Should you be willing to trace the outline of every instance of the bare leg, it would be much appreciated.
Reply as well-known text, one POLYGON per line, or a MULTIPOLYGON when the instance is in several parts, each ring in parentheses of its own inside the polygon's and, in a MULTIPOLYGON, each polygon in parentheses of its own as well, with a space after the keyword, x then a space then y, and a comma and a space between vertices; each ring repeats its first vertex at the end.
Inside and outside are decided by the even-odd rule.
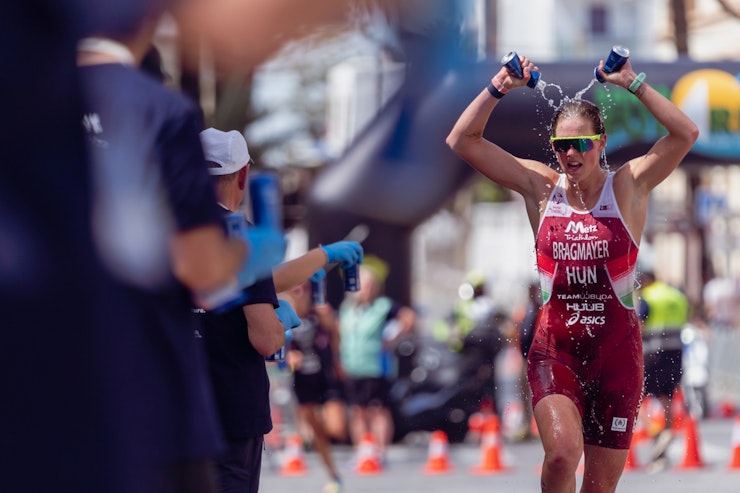
POLYGON ((584 450, 582 425, 580 413, 574 403, 564 395, 550 395, 539 401, 534 409, 534 413, 545 453, 541 478, 541 486, 542 492, 553 493, 575 493, 576 479, 575 475, 577 467, 584 450))
POLYGON ((335 480, 339 478, 331 453, 329 440, 322 421, 318 412, 317 406, 313 404, 300 406, 299 413, 312 428, 314 440, 313 445, 320 456, 330 477, 335 480))
POLYGON ((628 453, 628 450, 613 449, 591 445, 585 445, 585 465, 583 481, 581 489, 581 493, 611 493, 615 492, 619 480, 622 474, 628 453))
POLYGON ((665 395, 659 395, 658 398, 664 410, 665 416, 665 430, 671 430, 673 423, 673 408, 672 398, 665 395))
POLYGON ((357 446, 360 442, 363 436, 370 431, 367 413, 367 408, 355 405, 352 405, 350 411, 350 434, 353 445, 357 446))
POLYGON ((651 458, 652 462, 650 468, 652 472, 664 469, 668 464, 666 456, 667 451, 673 438, 673 429, 674 419, 671 398, 665 395, 657 396, 664 410, 665 416, 665 425, 664 429, 660 431, 656 437, 651 458))
POLYGON ((379 452, 382 456, 385 453, 387 446, 391 443, 393 434, 393 424, 391 415, 389 409, 382 407, 372 407, 368 408, 371 430, 375 438, 378 445, 379 452))
POLYGON ((347 438, 347 416, 345 402, 336 399, 325 402, 322 408, 322 413, 326 432, 328 436, 340 442, 346 442, 347 438))
POLYGON ((303 409, 305 405, 298 405, 296 418, 296 426, 298 434, 301 438, 304 444, 313 444, 314 440, 314 434, 313 429, 307 419, 305 410, 303 409))

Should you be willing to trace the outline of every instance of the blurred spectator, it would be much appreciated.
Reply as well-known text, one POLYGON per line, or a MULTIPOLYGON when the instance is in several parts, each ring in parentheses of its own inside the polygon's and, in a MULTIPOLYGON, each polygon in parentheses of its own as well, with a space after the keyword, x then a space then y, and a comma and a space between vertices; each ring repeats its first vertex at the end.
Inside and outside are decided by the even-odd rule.
POLYGON ((314 306, 312 302, 312 282, 306 281, 282 294, 293 306, 302 323, 295 328, 289 348, 287 361, 293 373, 293 389, 298 402, 298 424, 307 424, 310 428, 310 441, 319 454, 330 479, 324 490, 327 493, 337 493, 341 487, 341 478, 330 451, 331 443, 325 420, 339 418, 343 427, 345 405, 335 363, 338 356, 339 330, 337 317, 333 309, 326 303, 314 306), (330 408, 333 412, 325 413, 330 408))
MULTIPOLYGON (((4 491, 73 491, 77 493, 143 493, 150 490, 132 463, 150 449, 131 435, 135 422, 127 414, 136 401, 147 405, 142 415, 156 409, 141 392, 152 384, 147 376, 134 383, 125 376, 141 363, 142 354, 134 349, 140 337, 151 337, 150 344, 158 344, 153 333, 131 333, 140 321, 152 323, 132 305, 126 287, 109 279, 110 271, 101 264, 90 230, 92 184, 81 125, 82 111, 75 60, 77 40, 101 30, 125 30, 155 5, 166 2, 137 0, 104 2, 85 0, 13 0, 3 3, 0 19, 1 65, 14 76, 0 78, 0 90, 5 96, 4 112, 10 123, 0 137, 5 165, 0 167, 0 312, 5 336, 0 364, 4 394, 14 397, 2 406, 0 472, 4 491), (39 117, 48 131, 28 131, 39 126, 39 117), (119 386, 119 377, 129 384, 119 386)), ((306 13, 311 14, 311 27, 336 17, 347 5, 337 0, 296 13, 295 5, 279 5, 270 1, 262 2, 258 13, 250 2, 241 16, 229 15, 229 19, 247 19, 269 32, 284 26, 284 17, 269 15, 279 9, 294 12, 293 24, 305 32, 306 13)), ((285 39, 278 35, 267 48, 263 43, 252 43, 263 59, 285 39)), ((166 425, 185 424, 186 416, 180 407, 176 414, 167 417, 166 425)), ((199 487, 190 477, 177 491, 199 487)), ((156 493, 175 491, 159 483, 156 493)), ((240 25, 237 31, 262 36, 240 25)), ((183 447, 184 434, 172 437, 183 447)), ((205 432, 208 424, 198 423, 199 430, 205 432)), ((172 381, 165 393, 176 390, 172 381)))
POLYGON ((5 397, 0 414, 0 474, 3 491, 43 492, 56 491, 127 493, 136 490, 140 476, 131 468, 132 450, 122 447, 128 422, 120 412, 120 390, 114 383, 122 362, 133 364, 126 351, 126 334, 137 319, 105 272, 95 251, 90 230, 91 175, 81 126, 82 108, 75 61, 77 40, 95 28, 127 26, 155 1, 103 2, 87 0, 13 0, 3 3, 0 18, 0 64, 9 75, 0 78, 0 93, 4 94, 3 110, 6 123, 0 136, 3 163, 0 167, 0 316, 4 338, 0 358, 0 388, 5 397))
MULTIPOLYGON (((354 263, 362 260, 362 248, 356 242, 339 242, 317 248, 298 258, 275 267, 273 277, 262 280, 247 288, 244 304, 222 314, 204 313, 206 329, 202 336, 208 351, 211 380, 214 387, 219 413, 229 448, 218 460, 221 492, 258 492, 265 436, 272 428, 269 397, 269 382, 264 359, 272 355, 286 343, 285 332, 299 325, 300 320, 291 306, 291 299, 277 301, 276 289, 286 290, 307 279, 310 274, 325 265, 328 261, 354 263), (289 318, 280 315, 289 310, 289 318)), ((231 214, 242 206, 252 162, 247 144, 242 134, 234 130, 226 132, 211 128, 201 132, 206 161, 210 164, 209 171, 213 176, 218 198, 225 214, 231 214)), ((333 479, 338 479, 335 469, 333 479)))
MULTIPOLYGON (((269 381, 264 359, 280 350, 286 344, 286 332, 298 324, 297 317, 288 303, 278 299, 272 277, 267 277, 246 288, 244 302, 222 313, 203 313, 205 330, 200 334, 207 350, 210 374, 221 424, 227 441, 226 450, 217 459, 220 492, 243 492, 256 493, 259 489, 264 437, 272 428, 269 398, 269 381)), ((248 183, 248 174, 252 162, 246 142, 242 134, 234 130, 227 132, 209 128, 200 133, 208 169, 213 178, 218 201, 225 216, 233 214, 242 204, 248 183)))
POLYGON ((433 333, 436 339, 447 342, 448 346, 455 351, 461 350, 465 339, 476 327, 493 326, 493 318, 495 314, 495 304, 486 291, 485 276, 475 269, 467 274, 464 281, 458 288, 458 297, 448 317, 444 320, 437 323, 434 328, 433 333))
POLYGON ((196 137, 203 123, 200 110, 190 101, 143 74, 137 67, 151 50, 151 42, 162 12, 154 11, 130 31, 82 39, 78 48, 78 60, 87 108, 82 123, 87 133, 94 162, 93 173, 95 188, 93 207, 93 232, 102 256, 112 273, 124 281, 150 290, 168 282, 170 263, 176 277, 195 293, 206 292, 227 284, 243 261, 245 248, 242 241, 227 241, 218 220, 214 223, 213 218, 220 215, 213 190, 206 172, 200 144, 196 137))
POLYGON ((458 289, 458 297, 448 317, 444 320, 438 321, 433 328, 433 334, 436 339, 445 342, 452 351, 460 352, 464 375, 473 372, 481 385, 481 409, 492 409, 500 413, 501 407, 497 401, 496 382, 496 357, 504 346, 505 332, 510 319, 488 294, 485 277, 480 271, 474 270, 469 272, 458 289))
POLYGON ((682 359, 683 347, 681 332, 689 318, 689 304, 686 295, 682 292, 657 279, 653 271, 645 270, 640 273, 640 296, 644 302, 640 306, 642 325, 645 385, 645 394, 657 397, 665 412, 665 429, 658 434, 653 450, 651 467, 655 469, 663 469, 667 463, 666 453, 672 438, 673 412, 672 397, 680 385, 683 373, 683 364, 682 359))
MULTIPOLYGON (((303 255, 283 263, 274 269, 274 281, 278 292, 287 292, 302 285, 310 277, 312 284, 324 286, 326 273, 324 268, 339 264, 344 267, 363 262, 363 249, 359 242, 343 240, 311 249, 303 255)), ((321 423, 326 434, 332 439, 344 443, 347 439, 346 410, 341 386, 335 387, 336 381, 328 382, 319 382, 319 387, 328 383, 328 388, 320 391, 314 390, 327 396, 320 410, 324 418, 321 423)), ((338 379, 342 370, 338 357, 339 348, 338 322, 334 314, 334 321, 330 323, 328 312, 334 313, 329 305, 320 303, 315 307, 316 311, 326 315, 322 319, 330 331, 333 356, 331 367, 322 367, 322 371, 328 372, 330 379, 338 379)))
POLYGON ((346 395, 350 409, 350 433, 353 443, 357 445, 364 434, 372 432, 382 457, 393 436, 393 424, 389 406, 390 379, 395 378, 396 362, 393 352, 397 343, 414 329, 417 314, 410 307, 404 306, 383 295, 385 281, 388 275, 388 264, 376 256, 366 256, 359 270, 360 290, 353 293, 347 293, 339 309, 340 323, 340 351, 342 368, 346 373, 346 395))
POLYGON ((140 320, 127 329, 128 360, 137 364, 123 364, 115 382, 122 394, 121 415, 127 419, 126 439, 150 477, 140 479, 139 491, 213 491, 216 485, 212 461, 222 442, 202 349, 193 336, 201 327, 192 312, 193 298, 204 299, 234 282, 245 257, 246 245, 242 240, 228 240, 221 224, 221 215, 197 134, 202 127, 202 116, 197 106, 137 68, 150 47, 162 10, 155 9, 126 31, 101 32, 78 43, 78 66, 85 99, 83 122, 93 160, 93 237, 107 269, 114 276, 140 320))
POLYGON ((736 327, 740 318, 740 280, 727 277, 722 277, 716 276, 709 280, 704 286, 702 295, 706 321, 712 329, 725 330, 731 330, 736 327))

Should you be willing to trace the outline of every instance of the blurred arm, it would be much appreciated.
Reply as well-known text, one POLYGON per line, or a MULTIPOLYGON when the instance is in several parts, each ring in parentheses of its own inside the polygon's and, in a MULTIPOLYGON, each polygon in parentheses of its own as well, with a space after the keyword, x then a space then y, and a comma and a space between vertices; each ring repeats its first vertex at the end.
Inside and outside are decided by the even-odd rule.
POLYGON ((207 291, 219 288, 234 280, 237 272, 247 255, 247 246, 243 241, 227 239, 221 227, 214 225, 210 225, 179 232, 174 235, 171 245, 173 275, 193 292, 207 291))
POLYGON ((323 249, 318 247, 311 250, 302 256, 281 264, 273 268, 273 281, 275 286, 276 292, 280 293, 291 289, 299 285, 324 266, 328 260, 327 256, 323 249))
POLYGON ((296 286, 308 279, 326 264, 338 262, 343 266, 348 266, 363 262, 363 247, 357 242, 343 240, 315 248, 298 258, 280 265, 273 270, 273 279, 277 292, 283 292, 296 286))
POLYGON ((406 335, 412 332, 416 323, 417 317, 416 313, 411 307, 402 307, 396 315, 395 319, 399 325, 399 331, 395 336, 387 341, 387 342, 390 347, 394 347, 398 340, 402 339, 406 335))

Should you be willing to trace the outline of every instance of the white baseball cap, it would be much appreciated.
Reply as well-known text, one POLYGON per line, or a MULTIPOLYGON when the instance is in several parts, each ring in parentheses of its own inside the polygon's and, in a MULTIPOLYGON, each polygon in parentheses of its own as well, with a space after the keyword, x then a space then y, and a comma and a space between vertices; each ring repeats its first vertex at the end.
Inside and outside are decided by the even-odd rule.
POLYGON ((209 167, 209 171, 211 175, 226 175, 234 173, 245 167, 251 159, 245 138, 240 132, 233 130, 226 132, 213 128, 209 128, 200 132, 200 137, 206 161, 219 165, 221 167, 209 167))

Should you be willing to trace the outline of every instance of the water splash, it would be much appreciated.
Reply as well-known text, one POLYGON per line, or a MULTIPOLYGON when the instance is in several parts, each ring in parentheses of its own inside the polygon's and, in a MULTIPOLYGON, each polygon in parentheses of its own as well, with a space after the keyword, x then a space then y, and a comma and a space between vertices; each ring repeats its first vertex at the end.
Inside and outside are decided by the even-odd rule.
POLYGON ((597 79, 593 78, 588 85, 584 88, 577 92, 573 98, 575 100, 582 99, 582 97, 597 81, 597 79))
POLYGON ((586 205, 583 193, 580 188, 577 182, 572 182, 573 190, 575 194, 575 196, 579 199, 581 207, 585 210, 589 209, 586 205))
MULTIPOLYGON (((548 104, 551 108, 556 109, 565 102, 573 100, 579 100, 583 98, 583 95, 591 89, 597 81, 594 77, 585 87, 575 93, 574 97, 567 96, 560 85, 554 83, 550 83, 540 79, 536 85, 535 89, 548 104), (550 97, 546 94, 546 90, 550 88, 556 89, 560 100, 557 105, 554 98, 550 97)), ((611 94, 606 86, 608 100, 611 100, 611 94)))
POLYGON ((540 79, 535 87, 535 91, 539 92, 542 97, 548 104, 551 108, 556 109, 562 102, 566 97, 563 92, 562 88, 557 84, 545 82, 543 79, 540 79), (556 105, 554 99, 548 97, 545 92, 549 88, 555 88, 558 92, 560 99, 560 103, 556 105))
MULTIPOLYGON (((550 83, 540 78, 534 88, 535 92, 539 93, 543 100, 547 102, 549 108, 556 110, 568 101, 579 100, 583 98, 583 95, 591 89, 598 80, 593 77, 586 86, 580 90, 576 92, 572 98, 564 93, 563 88, 559 85, 554 83, 550 83), (549 89, 554 89, 557 93, 553 94, 554 91, 549 89)), ((605 153, 600 158, 600 165, 603 169, 610 170, 605 153)), ((607 94, 608 103, 604 109, 612 107, 612 97, 611 93, 606 85, 603 86, 607 94)), ((559 163, 548 164, 551 168, 556 169, 559 167, 559 163)), ((535 112, 542 117, 545 117, 538 106, 535 112)), ((606 121, 607 115, 602 109, 602 118, 606 121)), ((549 146, 545 146, 545 152, 550 150, 549 146)), ((581 196, 581 201, 585 208, 585 204, 581 196)), ((536 131, 538 129, 532 128, 536 131)))

